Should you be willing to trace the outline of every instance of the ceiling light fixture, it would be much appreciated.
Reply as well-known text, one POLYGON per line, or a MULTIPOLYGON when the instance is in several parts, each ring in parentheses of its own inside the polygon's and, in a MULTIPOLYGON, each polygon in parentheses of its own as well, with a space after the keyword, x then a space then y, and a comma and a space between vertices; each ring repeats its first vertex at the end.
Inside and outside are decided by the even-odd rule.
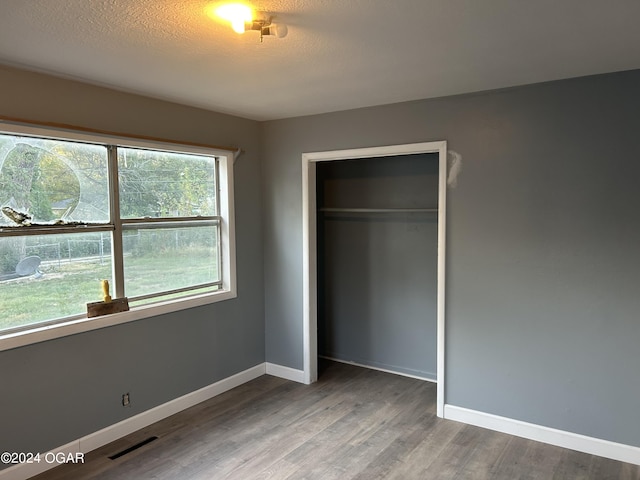
POLYGON ((251 8, 243 4, 225 4, 216 8, 215 13, 221 18, 230 22, 233 29, 237 33, 241 34, 245 32, 245 23, 252 22, 253 13, 251 8))
POLYGON ((276 36, 281 39, 287 35, 288 29, 286 25, 273 23, 273 16, 266 12, 253 12, 251 8, 245 4, 225 4, 217 7, 215 11, 216 15, 225 20, 230 22, 234 31, 240 34, 248 30, 260 31, 260 42, 262 43, 264 36, 276 36))

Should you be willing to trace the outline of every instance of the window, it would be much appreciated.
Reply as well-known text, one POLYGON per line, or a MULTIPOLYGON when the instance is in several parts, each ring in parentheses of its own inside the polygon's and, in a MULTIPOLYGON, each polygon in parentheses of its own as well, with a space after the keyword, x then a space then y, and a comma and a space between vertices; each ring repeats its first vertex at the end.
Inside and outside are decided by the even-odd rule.
MULTIPOLYGON (((213 302, 235 296, 233 245, 232 158, 231 153, 203 148, 118 138, 92 136, 73 132, 64 133, 14 125, 1 125, 0 130, 0 265, 0 336, 5 339, 36 332, 49 332, 24 343, 94 328, 86 317, 86 303, 102 300, 101 280, 109 279, 112 297, 127 297, 132 311, 116 315, 116 323, 213 302), (68 327, 64 332, 52 333, 55 327, 68 327)), ((99 326, 111 323, 102 318, 99 326)))

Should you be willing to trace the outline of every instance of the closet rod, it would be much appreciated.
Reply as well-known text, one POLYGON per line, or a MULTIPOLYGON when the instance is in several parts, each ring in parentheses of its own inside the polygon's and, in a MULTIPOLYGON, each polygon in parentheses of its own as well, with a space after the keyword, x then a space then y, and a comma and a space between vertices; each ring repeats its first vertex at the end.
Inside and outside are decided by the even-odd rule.
POLYGON ((433 208, 429 209, 425 208, 320 208, 317 210, 322 212, 355 213, 409 213, 432 212, 438 212, 438 208, 433 208))

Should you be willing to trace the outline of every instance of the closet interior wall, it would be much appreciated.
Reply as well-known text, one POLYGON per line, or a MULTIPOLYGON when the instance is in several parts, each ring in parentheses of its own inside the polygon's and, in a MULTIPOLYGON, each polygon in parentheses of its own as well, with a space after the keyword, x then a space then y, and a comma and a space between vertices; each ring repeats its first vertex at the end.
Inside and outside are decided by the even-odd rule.
POLYGON ((318 267, 318 356, 362 365, 435 381, 437 369, 437 320, 438 154, 418 154, 398 156, 319 162, 316 171, 318 267))

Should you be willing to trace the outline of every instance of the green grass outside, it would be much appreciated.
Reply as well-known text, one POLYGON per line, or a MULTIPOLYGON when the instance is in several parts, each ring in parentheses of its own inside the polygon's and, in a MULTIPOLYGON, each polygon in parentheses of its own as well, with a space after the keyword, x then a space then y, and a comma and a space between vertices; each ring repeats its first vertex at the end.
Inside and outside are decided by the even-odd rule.
MULTIPOLYGON (((0 330, 51 320, 67 316, 86 313, 86 303, 102 300, 101 279, 111 279, 111 264, 87 263, 76 262, 42 267, 43 276, 39 278, 30 277, 0 282, 0 330)), ((171 255, 157 256, 125 257, 125 266, 127 273, 127 296, 131 296, 211 281, 212 269, 210 265, 192 252, 180 253, 172 252, 171 255)))

